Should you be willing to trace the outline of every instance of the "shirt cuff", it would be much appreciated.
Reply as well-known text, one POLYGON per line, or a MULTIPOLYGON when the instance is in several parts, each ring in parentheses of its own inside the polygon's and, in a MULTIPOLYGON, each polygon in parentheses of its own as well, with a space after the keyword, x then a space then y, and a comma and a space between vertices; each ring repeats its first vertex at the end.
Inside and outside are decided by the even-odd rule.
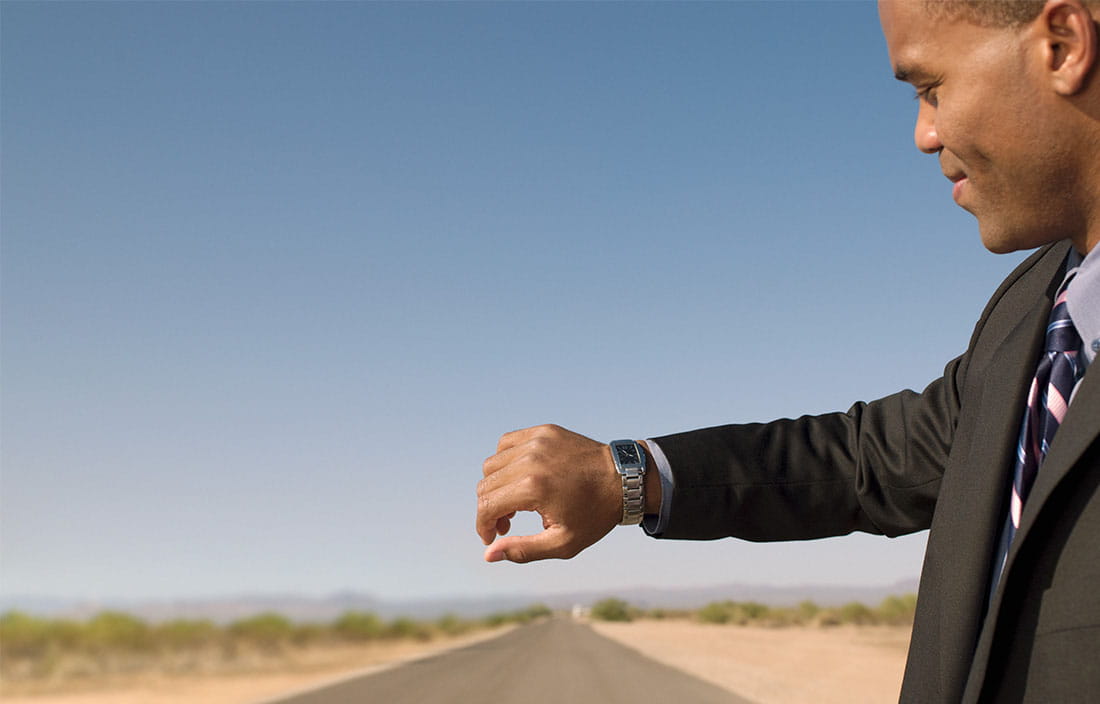
POLYGON ((655 462, 661 485, 662 497, 659 514, 645 514, 641 524, 644 531, 652 537, 660 537, 666 528, 669 518, 675 484, 669 461, 657 443, 649 438, 644 441, 655 462))

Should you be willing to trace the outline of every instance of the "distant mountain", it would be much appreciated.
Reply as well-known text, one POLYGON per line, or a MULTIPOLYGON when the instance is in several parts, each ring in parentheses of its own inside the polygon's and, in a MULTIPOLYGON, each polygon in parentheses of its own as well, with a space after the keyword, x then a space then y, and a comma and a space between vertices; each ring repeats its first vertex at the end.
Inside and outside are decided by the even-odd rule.
POLYGON ((715 600, 754 601, 776 606, 796 604, 804 600, 811 600, 825 607, 856 601, 875 606, 888 596, 917 592, 917 579, 910 579, 888 585, 870 586, 860 585, 846 586, 824 585, 778 586, 741 584, 734 583, 704 587, 668 588, 629 588, 614 590, 593 590, 547 594, 517 594, 447 599, 382 600, 368 593, 345 591, 322 597, 291 595, 242 595, 230 597, 180 600, 83 602, 27 597, 0 597, 0 612, 19 610, 43 616, 85 618, 105 609, 121 610, 151 621, 161 621, 179 618, 202 618, 226 622, 268 611, 280 613, 295 621, 328 621, 350 610, 374 612, 384 618, 407 616, 420 619, 436 618, 448 612, 472 619, 496 612, 520 609, 535 603, 542 603, 554 609, 568 609, 575 605, 588 605, 612 595, 641 608, 697 608, 715 600))

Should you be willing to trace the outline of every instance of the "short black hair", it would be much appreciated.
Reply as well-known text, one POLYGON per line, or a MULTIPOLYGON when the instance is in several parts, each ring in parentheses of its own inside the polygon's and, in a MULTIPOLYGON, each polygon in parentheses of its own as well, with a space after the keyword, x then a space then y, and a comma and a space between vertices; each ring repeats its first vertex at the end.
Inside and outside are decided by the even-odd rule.
POLYGON ((1046 0, 924 0, 925 9, 938 17, 958 18, 979 26, 990 27, 1016 27, 1030 22, 1040 15, 1046 0))

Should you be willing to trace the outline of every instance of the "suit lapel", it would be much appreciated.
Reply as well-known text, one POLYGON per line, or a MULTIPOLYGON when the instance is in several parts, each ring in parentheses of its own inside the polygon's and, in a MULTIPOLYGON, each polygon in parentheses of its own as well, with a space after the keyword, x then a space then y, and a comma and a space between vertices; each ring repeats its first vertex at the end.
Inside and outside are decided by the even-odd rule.
POLYGON ((1030 381, 1033 376, 1050 309, 1050 303, 1041 297, 989 354, 983 365, 997 371, 984 373, 985 381, 967 460, 968 471, 951 494, 955 499, 953 506, 944 506, 955 526, 948 539, 957 558, 952 579, 957 598, 945 601, 942 615, 944 632, 957 632, 962 637, 941 651, 943 672, 959 671, 963 680, 969 681, 968 691, 982 680, 989 653, 989 628, 983 628, 992 576, 991 570, 1001 527, 1004 521, 1015 456, 1015 446, 1030 381))

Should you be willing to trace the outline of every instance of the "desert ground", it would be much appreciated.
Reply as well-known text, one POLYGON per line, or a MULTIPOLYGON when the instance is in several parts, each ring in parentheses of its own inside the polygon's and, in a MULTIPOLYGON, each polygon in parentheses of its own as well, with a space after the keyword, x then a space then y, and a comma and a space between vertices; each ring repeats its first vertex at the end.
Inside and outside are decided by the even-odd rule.
MULTIPOLYGON (((780 628, 704 624, 683 620, 646 620, 629 623, 592 623, 594 630, 663 662, 761 704, 896 702, 909 638, 908 627, 866 626, 795 626, 780 628)), ((209 704, 253 704, 323 683, 394 666, 444 650, 500 635, 506 628, 442 641, 423 643, 410 642, 326 650, 300 656, 280 670, 183 677, 147 675, 85 684, 79 689, 31 691, 0 691, 4 704, 180 704, 198 702, 209 704)))
POLYGON ((593 622, 595 630, 668 665, 678 668, 760 704, 877 704, 898 701, 911 627, 906 626, 837 626, 824 628, 813 626, 772 627, 716 625, 677 620, 647 621, 630 623, 593 622))

